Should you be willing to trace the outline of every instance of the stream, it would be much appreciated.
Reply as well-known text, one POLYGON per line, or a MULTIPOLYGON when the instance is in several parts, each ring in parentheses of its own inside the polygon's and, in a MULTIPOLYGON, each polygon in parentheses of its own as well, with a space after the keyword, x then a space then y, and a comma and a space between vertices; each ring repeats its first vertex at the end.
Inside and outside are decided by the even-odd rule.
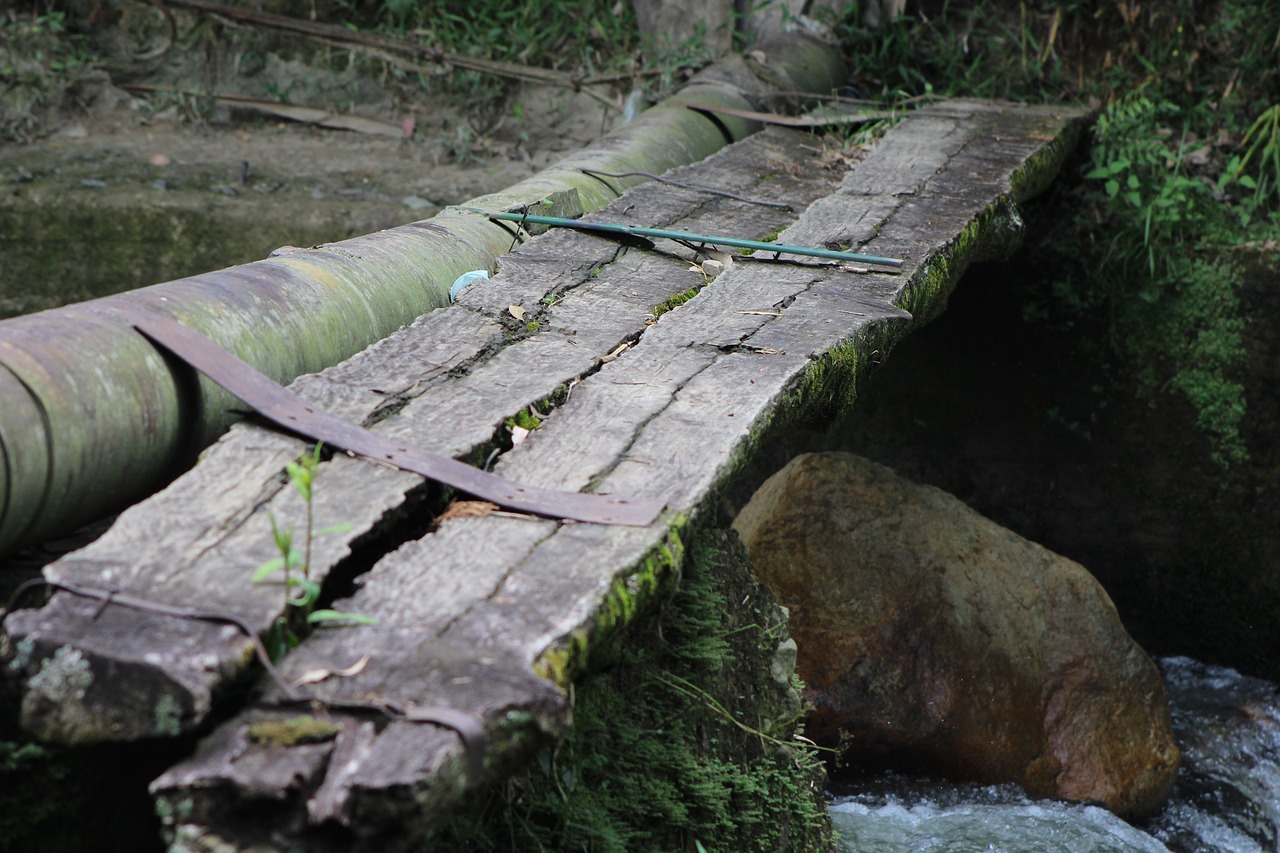
POLYGON ((1174 728, 1182 753, 1182 763, 1171 799, 1145 826, 1136 827, 1095 806, 1029 799, 1017 785, 984 786, 957 784, 886 774, 845 789, 829 805, 842 853, 892 853, 925 851, 1015 853, 1086 853, 1166 851, 1173 853, 1257 853, 1280 850, 1280 686, 1179 656, 1158 660, 1170 699, 1174 728))

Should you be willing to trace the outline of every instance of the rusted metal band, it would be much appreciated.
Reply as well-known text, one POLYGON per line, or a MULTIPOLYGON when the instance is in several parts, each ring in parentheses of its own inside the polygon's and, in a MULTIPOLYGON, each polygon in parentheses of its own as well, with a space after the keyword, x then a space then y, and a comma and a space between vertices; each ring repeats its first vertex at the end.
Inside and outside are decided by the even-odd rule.
POLYGON ((549 518, 615 525, 647 526, 656 519, 666 504, 658 499, 633 499, 553 490, 521 485, 453 459, 388 440, 372 432, 307 404, 303 399, 177 320, 148 307, 119 303, 110 309, 149 339, 241 400, 263 418, 286 430, 339 449, 427 477, 503 507, 549 518))

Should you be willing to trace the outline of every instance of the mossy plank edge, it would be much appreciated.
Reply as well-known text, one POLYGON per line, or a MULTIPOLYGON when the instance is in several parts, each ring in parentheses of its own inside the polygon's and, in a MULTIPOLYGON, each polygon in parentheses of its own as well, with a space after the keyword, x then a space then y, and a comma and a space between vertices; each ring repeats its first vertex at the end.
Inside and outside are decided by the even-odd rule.
POLYGON ((631 851, 657 853, 681 849, 693 837, 710 850, 828 850, 833 844, 823 791, 824 770, 816 754, 795 737, 802 703, 794 680, 795 644, 787 635, 785 617, 770 591, 754 576, 743 547, 730 530, 698 530, 690 538, 679 581, 661 603, 628 627, 625 643, 609 643, 608 667, 595 667, 574 689, 574 724, 563 741, 547 747, 500 788, 471 798, 420 849, 496 850, 507 844, 525 849, 631 851))
MULTIPOLYGON (((796 419, 816 418, 850 405, 859 379, 917 322, 898 305, 905 298, 921 313, 942 300, 969 261, 1007 245, 1000 213, 1011 205, 1008 174, 1037 150, 1030 144, 1009 158, 994 179, 977 179, 981 190, 940 220, 941 234, 906 233, 893 236, 911 262, 900 277, 824 266, 736 264, 696 297, 666 314, 615 360, 581 379, 571 395, 521 446, 499 457, 498 472, 556 487, 663 497, 671 508, 658 524, 642 529, 538 523, 517 543, 509 529, 519 521, 496 518, 453 520, 436 533, 383 559, 365 579, 366 587, 341 606, 369 612, 396 612, 397 584, 418 573, 429 588, 452 573, 430 574, 441 558, 484 575, 488 595, 473 599, 428 642, 421 642, 421 628, 400 631, 399 650, 355 677, 326 687, 335 698, 375 689, 411 689, 416 702, 442 702, 476 711, 495 730, 493 760, 504 767, 517 765, 530 740, 515 741, 497 724, 515 712, 533 743, 550 738, 566 720, 564 692, 657 601, 677 576, 682 542, 710 513, 717 491, 747 461, 765 435, 796 419), (501 680, 531 678, 551 690, 526 706, 502 706, 485 698, 473 677, 487 667, 501 680), (509 553, 486 556, 475 547, 482 542, 508 542, 509 553), (832 328, 813 322, 820 310, 844 318, 832 328), (428 672, 447 674, 415 677, 394 683, 388 672, 428 672), (627 396, 626 388, 653 388, 653 397, 627 396), (773 300, 781 311, 752 311, 767 306, 757 300, 773 300), (714 342, 703 336, 708 328, 717 329, 714 342)), ((320 661, 347 661, 357 640, 316 634, 282 664, 292 677, 320 661)), ((419 827, 440 817, 396 806, 391 779, 375 791, 376 767, 366 762, 360 802, 388 808, 375 821, 407 821, 419 827)), ((896 202, 876 240, 890 242, 893 223, 925 218, 909 204, 956 178, 934 168, 930 178, 907 174, 909 200, 896 202)), ((958 139, 948 158, 966 164, 984 161, 1001 146, 986 124, 958 139)), ((454 737, 434 746, 439 752, 412 757, 416 767, 457 767, 462 745, 454 737)), ((440 790, 457 792, 452 771, 429 771, 411 781, 414 792, 430 791, 434 772, 442 773, 440 790)), ((983 118, 1021 109, 1005 105, 980 105, 967 113, 983 118)), ((360 824, 352 798, 331 815, 360 824)), ((822 211, 811 206, 795 226, 802 233, 822 211)), ((447 809, 457 798, 444 794, 431 798, 434 808, 447 809)), ((495 290, 485 299, 500 306, 503 296, 495 290)), ((229 793, 213 784, 204 789, 225 798, 229 793)), ((594 238, 553 236, 556 241, 589 241, 594 238)), ((871 193, 864 204, 876 205, 880 193, 871 193)))
MULTIPOLYGON (((50 467, 10 481, 10 471, 0 469, 9 506, 38 504, 41 512, 0 514, 0 554, 57 535, 127 505, 158 488, 189 463, 193 452, 223 433, 229 422, 227 397, 202 380, 195 387, 186 372, 174 369, 125 325, 88 320, 116 300, 138 301, 172 314, 281 382, 341 361, 435 307, 446 304, 449 286, 464 271, 491 267, 511 244, 508 230, 475 215, 448 211, 433 219, 217 272, 0 322, 0 362, 21 379, 23 387, 0 386, 18 398, 0 401, 0 419, 33 403, 47 414, 50 467), (84 349, 97 358, 76 357, 84 349), (16 359, 15 347, 30 357, 16 359)), ((613 197, 614 192, 576 167, 583 163, 611 172, 638 170, 656 172, 704 157, 730 141, 715 122, 678 104, 652 110, 563 164, 497 195, 473 199, 467 207, 532 205, 545 197, 590 211, 613 197)), ((772 90, 771 79, 790 80, 789 64, 821 93, 838 85, 844 69, 835 50, 795 34, 764 50, 779 57, 774 74, 758 74, 740 63, 721 75, 705 74, 690 84, 742 107, 751 105, 747 97, 772 90)), ((30 438, 4 427, 5 456, 25 455, 30 438)))

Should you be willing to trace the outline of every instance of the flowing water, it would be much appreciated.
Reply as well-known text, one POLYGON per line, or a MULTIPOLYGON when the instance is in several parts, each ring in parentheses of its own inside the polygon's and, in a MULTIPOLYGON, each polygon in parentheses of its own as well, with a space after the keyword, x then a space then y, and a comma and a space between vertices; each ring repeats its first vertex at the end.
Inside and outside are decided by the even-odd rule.
POLYGON ((856 791, 834 799, 829 809, 840 837, 840 849, 849 853, 889 853, 925 851, 1015 853, 1089 853, 1161 851, 1176 853, 1256 853, 1280 850, 1280 689, 1274 684, 1185 658, 1169 658, 1159 661, 1170 700, 1175 731, 1184 757, 1170 802, 1146 826, 1134 827, 1098 807, 1027 798, 1016 785, 986 786, 960 785, 888 774, 859 785, 856 791))

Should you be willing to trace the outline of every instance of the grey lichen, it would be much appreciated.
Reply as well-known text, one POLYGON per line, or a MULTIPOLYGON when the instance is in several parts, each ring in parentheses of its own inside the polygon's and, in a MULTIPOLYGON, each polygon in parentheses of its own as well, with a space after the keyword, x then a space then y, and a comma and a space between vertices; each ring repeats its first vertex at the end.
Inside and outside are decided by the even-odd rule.
POLYGON ((39 672, 27 682, 28 691, 56 704, 67 702, 81 702, 94 681, 88 660, 80 650, 67 646, 62 646, 55 650, 54 654, 41 663, 39 672))
POLYGON ((154 734, 163 737, 176 737, 182 733, 182 709, 179 702, 171 695, 166 693, 157 700, 154 711, 154 734))
POLYGON ((25 637, 16 643, 15 652, 8 665, 11 672, 16 673, 23 671, 30 665, 34 654, 35 646, 33 638, 29 637, 25 637))

